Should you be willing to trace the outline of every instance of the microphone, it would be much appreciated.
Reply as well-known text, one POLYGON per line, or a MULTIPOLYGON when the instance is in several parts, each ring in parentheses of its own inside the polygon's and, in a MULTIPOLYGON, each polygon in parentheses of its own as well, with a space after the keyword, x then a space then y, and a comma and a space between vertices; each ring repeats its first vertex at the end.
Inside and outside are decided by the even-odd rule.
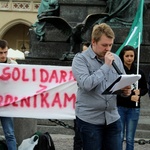
POLYGON ((118 67, 117 66, 114 60, 112 61, 112 65, 118 74, 121 75, 122 74, 118 67))

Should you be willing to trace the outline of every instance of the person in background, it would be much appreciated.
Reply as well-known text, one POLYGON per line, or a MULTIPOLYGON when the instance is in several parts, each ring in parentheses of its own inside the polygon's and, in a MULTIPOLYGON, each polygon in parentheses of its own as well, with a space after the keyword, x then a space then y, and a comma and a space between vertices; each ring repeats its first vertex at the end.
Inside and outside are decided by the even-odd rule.
MULTIPOLYGON (((139 73, 141 76, 140 80, 138 81, 138 85, 136 82, 133 86, 132 84, 132 94, 128 97, 123 97, 120 95, 117 96, 117 101, 118 111, 121 117, 122 129, 122 147, 123 145, 124 137, 126 134, 126 150, 134 150, 134 139, 137 126, 139 118, 140 112, 140 97, 145 95, 148 92, 146 79, 143 71, 140 68, 139 73)), ((136 54, 135 49, 131 46, 128 45, 124 47, 120 53, 120 59, 122 60, 126 74, 137 74, 137 67, 135 64, 136 58, 136 54)))
MULTIPOLYGON (((1 123, 4 133, 5 137, 8 150, 17 150, 16 138, 15 137, 14 131, 13 118, 9 117, 0 117, 1 123)), ((7 41, 3 40, 0 40, 0 63, 16 64, 18 63, 16 61, 11 59, 7 57, 8 51, 8 45, 7 41)))
MULTIPOLYGON (((91 37, 91 44, 86 51, 81 53, 77 53, 74 58, 72 64, 72 68, 73 74, 77 82, 78 89, 77 93, 76 108, 75 106, 76 122, 77 128, 80 133, 83 145, 83 150, 120 150, 121 146, 121 122, 120 117, 118 113, 116 99, 116 94, 110 94, 104 95, 102 94, 106 89, 109 85, 113 83, 113 81, 117 79, 119 75, 112 66, 112 63, 114 59, 120 70, 123 73, 125 73, 122 63, 119 57, 115 54, 111 52, 112 44, 113 46, 115 36, 113 31, 109 25, 102 23, 103 24, 98 24, 94 26, 91 37)), ((131 86, 127 86, 122 89, 122 94, 128 97, 131 93, 131 86)))
POLYGON ((90 45, 90 43, 88 42, 83 42, 82 45, 82 51, 88 50, 87 49, 90 45))

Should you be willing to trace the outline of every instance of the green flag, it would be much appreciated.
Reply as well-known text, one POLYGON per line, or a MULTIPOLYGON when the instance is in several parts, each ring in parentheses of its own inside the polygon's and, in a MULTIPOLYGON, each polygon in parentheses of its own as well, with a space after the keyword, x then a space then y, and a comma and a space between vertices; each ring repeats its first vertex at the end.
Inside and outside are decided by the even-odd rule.
POLYGON ((134 46, 132 47, 137 48, 139 44, 140 41, 140 45, 142 41, 142 37, 143 23, 143 12, 144 0, 140 0, 136 15, 132 24, 131 28, 127 37, 125 41, 120 47, 117 51, 116 54, 119 55, 123 47, 127 45, 134 46))

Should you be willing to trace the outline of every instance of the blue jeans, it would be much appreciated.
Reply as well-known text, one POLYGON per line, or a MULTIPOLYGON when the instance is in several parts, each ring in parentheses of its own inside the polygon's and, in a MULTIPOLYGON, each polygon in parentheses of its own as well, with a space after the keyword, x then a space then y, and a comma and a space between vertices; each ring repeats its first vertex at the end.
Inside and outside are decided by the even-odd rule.
POLYGON ((121 117, 122 127, 122 144, 123 146, 123 141, 126 134, 126 150, 134 150, 134 139, 135 135, 138 122, 140 113, 140 108, 132 108, 120 107, 119 105, 118 110, 118 111, 121 117))
POLYGON ((121 148, 121 123, 120 119, 113 123, 108 125, 96 125, 85 122, 78 118, 76 118, 76 121, 77 127, 80 133, 83 144, 83 150, 120 150, 121 148))
POLYGON ((4 133, 6 141, 6 142, 8 149, 9 150, 17 150, 16 139, 14 133, 13 119, 9 117, 0 117, 1 121, 1 123, 4 133))

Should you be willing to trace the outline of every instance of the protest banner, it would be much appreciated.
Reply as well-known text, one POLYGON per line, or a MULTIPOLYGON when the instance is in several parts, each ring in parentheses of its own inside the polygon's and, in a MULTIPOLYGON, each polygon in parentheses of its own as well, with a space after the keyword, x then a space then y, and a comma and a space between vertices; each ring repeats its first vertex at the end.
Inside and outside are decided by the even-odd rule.
POLYGON ((75 119, 75 113, 74 113, 76 97, 77 85, 72 73, 72 68, 68 66, 56 66, 34 65, 2 64, 0 66, 0 111, 1 116, 17 117, 28 118, 54 119, 75 119))

